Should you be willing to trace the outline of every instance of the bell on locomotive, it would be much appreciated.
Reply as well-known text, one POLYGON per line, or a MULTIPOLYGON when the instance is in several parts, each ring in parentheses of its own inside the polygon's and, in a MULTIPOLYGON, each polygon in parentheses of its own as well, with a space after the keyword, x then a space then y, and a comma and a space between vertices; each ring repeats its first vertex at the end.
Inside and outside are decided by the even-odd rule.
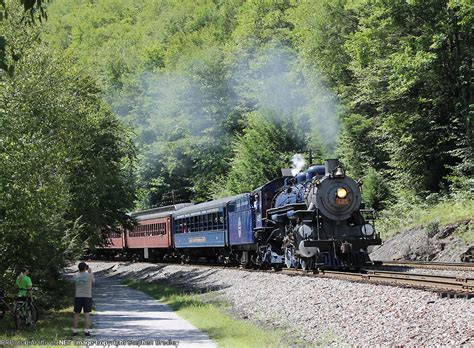
POLYGON ((381 244, 381 240, 375 232, 373 217, 373 211, 362 209, 360 184, 346 175, 344 169, 337 159, 331 159, 326 161, 324 166, 312 166, 306 172, 306 181, 297 181, 285 188, 276 197, 273 208, 269 211, 271 218, 285 234, 282 245, 286 267, 297 267, 305 269, 327 268, 357 268, 371 262, 367 250, 369 246, 381 244))

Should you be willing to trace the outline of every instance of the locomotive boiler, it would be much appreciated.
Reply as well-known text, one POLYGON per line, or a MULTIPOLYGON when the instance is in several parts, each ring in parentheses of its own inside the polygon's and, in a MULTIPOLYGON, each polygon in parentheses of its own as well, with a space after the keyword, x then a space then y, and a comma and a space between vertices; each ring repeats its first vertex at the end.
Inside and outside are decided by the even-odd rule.
POLYGON ((373 220, 373 211, 362 209, 361 194, 359 183, 346 175, 344 170, 337 160, 327 160, 324 166, 312 166, 305 173, 299 174, 287 182, 275 197, 272 208, 268 210, 267 215, 276 229, 273 235, 278 242, 278 248, 281 254, 287 267, 300 267, 304 269, 327 268, 357 268, 370 262, 367 250, 369 246, 381 244, 381 240, 375 232, 373 220))

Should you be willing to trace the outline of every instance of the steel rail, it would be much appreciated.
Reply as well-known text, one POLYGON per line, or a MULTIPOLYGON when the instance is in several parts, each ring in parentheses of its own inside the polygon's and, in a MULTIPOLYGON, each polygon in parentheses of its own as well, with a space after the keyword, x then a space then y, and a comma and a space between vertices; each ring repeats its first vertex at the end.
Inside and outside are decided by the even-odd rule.
POLYGON ((375 266, 401 267, 414 268, 438 269, 447 270, 474 271, 474 263, 466 263, 444 262, 439 262, 417 261, 383 261, 379 262, 375 262, 375 266))
POLYGON ((323 270, 312 272, 307 272, 299 270, 290 269, 286 269, 282 272, 289 275, 300 275, 314 277, 319 277, 370 283, 384 284, 410 287, 437 292, 442 296, 463 297, 470 298, 474 297, 474 278, 440 276, 419 274, 413 274, 398 272, 374 271, 367 271, 367 273, 352 273, 348 272, 323 270))

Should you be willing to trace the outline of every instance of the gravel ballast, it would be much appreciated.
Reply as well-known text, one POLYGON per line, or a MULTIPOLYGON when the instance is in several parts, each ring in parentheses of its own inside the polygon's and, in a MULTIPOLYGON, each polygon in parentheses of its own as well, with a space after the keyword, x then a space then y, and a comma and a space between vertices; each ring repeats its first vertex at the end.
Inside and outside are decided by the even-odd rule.
POLYGON ((93 262, 92 266, 94 271, 109 270, 99 273, 105 276, 117 276, 122 278, 171 283, 176 286, 206 290, 202 296, 205 301, 210 297, 219 299, 229 303, 231 313, 241 318, 245 318, 268 328, 279 328, 288 334, 289 342, 340 345, 345 344, 368 345, 474 345, 474 299, 443 299, 432 293, 418 290, 379 285, 356 283, 338 280, 301 277, 268 272, 247 272, 242 270, 217 268, 210 269, 198 266, 160 265, 145 263, 115 263, 93 262))

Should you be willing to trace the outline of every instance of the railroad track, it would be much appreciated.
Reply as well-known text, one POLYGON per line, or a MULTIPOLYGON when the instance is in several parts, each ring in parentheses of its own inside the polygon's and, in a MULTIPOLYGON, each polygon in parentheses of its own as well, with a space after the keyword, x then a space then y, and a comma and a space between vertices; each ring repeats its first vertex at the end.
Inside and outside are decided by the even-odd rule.
MULTIPOLYGON (((405 273, 403 272, 397 272, 370 270, 365 270, 360 273, 343 271, 332 271, 328 270, 310 271, 305 271, 298 269, 289 269, 283 268, 280 273, 291 276, 301 276, 337 279, 358 282, 389 285, 414 288, 438 293, 439 297, 460 298, 474 298, 474 278, 458 277, 405 273)), ((262 270, 246 270, 249 271, 255 271, 262 272, 262 270)))
POLYGON ((445 270, 468 271, 474 271, 474 263, 459 263, 439 262, 417 261, 383 261, 377 262, 376 260, 375 265, 377 267, 379 266, 413 268, 438 269, 445 270))
POLYGON ((332 278, 381 284, 386 284, 407 287, 411 287, 436 292, 442 297, 457 297, 474 298, 474 278, 441 276, 435 275, 414 274, 398 272, 378 271, 368 270, 367 273, 351 273, 335 271, 321 271, 317 276, 332 278))
POLYGON ((342 271, 321 270, 312 272, 310 271, 304 271, 297 269, 283 269, 281 273, 291 276, 297 276, 318 277, 345 280, 356 282, 390 285, 403 287, 407 287, 430 291, 437 293, 440 297, 459 298, 474 298, 474 278, 458 277, 406 273, 385 271, 369 270, 361 271, 361 273, 342 271))

